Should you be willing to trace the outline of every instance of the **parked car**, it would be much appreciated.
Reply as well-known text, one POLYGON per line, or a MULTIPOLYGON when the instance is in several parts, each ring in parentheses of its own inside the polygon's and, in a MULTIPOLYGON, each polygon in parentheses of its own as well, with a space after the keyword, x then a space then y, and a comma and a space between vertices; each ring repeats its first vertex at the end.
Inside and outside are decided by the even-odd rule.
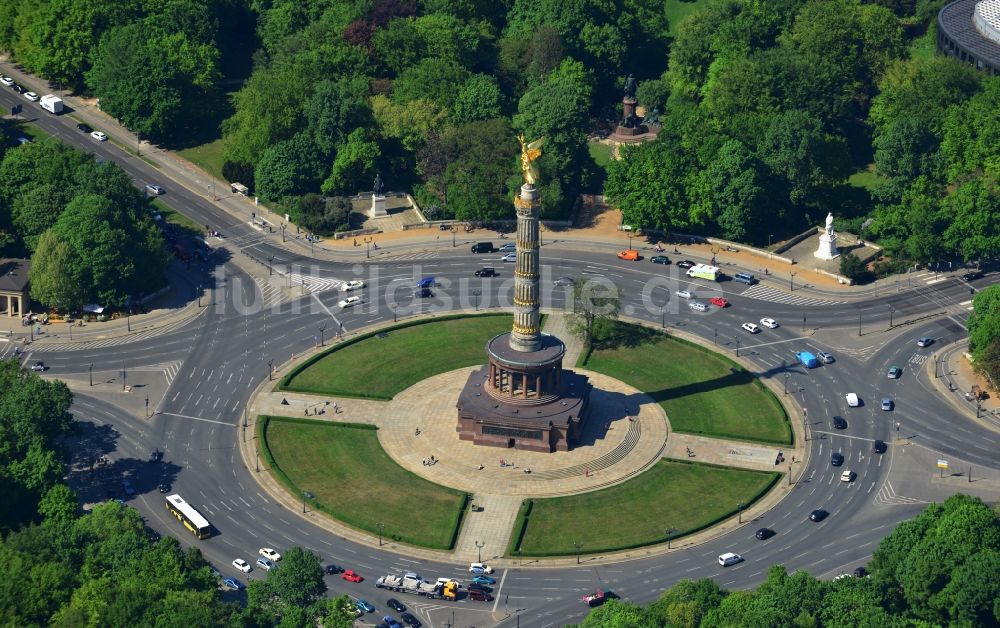
POLYGON ((100 131, 93 131, 90 136, 97 141, 102 142, 107 141, 108 138, 106 134, 100 131))
POLYGON ((766 317, 760 320, 761 325, 770 329, 774 329, 779 327, 779 323, 772 318, 766 317))
POLYGON ((276 562, 281 560, 282 557, 280 553, 271 548, 264 547, 259 549, 259 554, 264 557, 276 562))
POLYGON ((267 572, 275 566, 273 562, 268 559, 263 557, 259 557, 256 561, 256 565, 267 572))
POLYGON ((1 84, 8 87, 14 84, 14 80, 11 78, 6 76, 2 76, 1 78, 0 76, 0 84, 1 84))
POLYGON ((398 612, 402 612, 406 610, 406 606, 394 598, 389 598, 386 603, 389 607, 398 612))
POLYGON ((752 334, 757 334, 760 330, 758 326, 750 322, 741 324, 742 329, 752 334))
POLYGON ((822 509, 816 509, 811 512, 809 516, 809 520, 814 522, 818 522, 823 520, 828 516, 828 512, 822 509))
POLYGON ((493 277, 498 275, 494 267, 485 267, 475 271, 475 277, 493 277))
POLYGON ((846 429, 848 425, 846 420, 840 416, 834 416, 832 420, 833 425, 835 429, 839 429, 841 430, 846 429))
POLYGON ((631 261, 636 261, 640 259, 640 256, 638 250, 632 249, 629 249, 618 252, 617 256, 619 259, 631 261))
POLYGON ((884 411, 892 411, 894 407, 894 403, 892 399, 887 397, 881 399, 881 409, 884 411))
POLYGON ((23 94, 26 99, 32 102, 37 102, 40 98, 35 92, 29 91, 23 94))
POLYGON ((248 573, 253 569, 248 562, 241 558, 237 558, 232 561, 232 566, 244 573, 248 573))
POLYGON ((844 461, 844 456, 839 452, 833 452, 831 455, 831 466, 838 467, 842 465, 844 461))
POLYGON ((652 257, 651 257, 650 261, 653 263, 665 265, 669 265, 670 261, 668 257, 663 255, 657 255, 652 257))
POLYGON ((896 365, 892 365, 889 369, 887 374, 889 379, 898 379, 901 375, 902 369, 896 365))
POLYGON ((358 599, 356 603, 357 608, 364 613, 373 612, 375 609, 375 607, 367 601, 363 599, 358 599))
POLYGON ((222 582, 224 586, 232 590, 241 590, 245 588, 241 582, 235 578, 231 577, 226 577, 222 582))
POLYGON ((917 342, 918 347, 927 347, 931 345, 934 341, 934 339, 929 337, 920 337, 917 342))
POLYGON ((759 540, 765 540, 773 536, 774 536, 775 532, 767 527, 758 529, 755 533, 755 538, 759 540))
POLYGON ((727 299, 723 297, 716 296, 710 298, 710 302, 717 307, 724 308, 728 307, 729 303, 727 299))
POLYGON ((342 575, 342 579, 351 582, 358 583, 363 581, 363 577, 359 574, 352 570, 346 570, 342 575))
POLYGON ((85 123, 79 123, 78 125, 77 123, 77 128, 82 132, 86 133, 90 133, 94 130, 92 127, 85 123))

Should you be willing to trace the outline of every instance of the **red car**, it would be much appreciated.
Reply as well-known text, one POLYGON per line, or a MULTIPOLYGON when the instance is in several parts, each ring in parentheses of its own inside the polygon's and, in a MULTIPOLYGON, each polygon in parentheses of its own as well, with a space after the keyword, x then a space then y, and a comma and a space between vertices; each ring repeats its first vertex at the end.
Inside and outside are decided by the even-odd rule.
POLYGON ((720 308, 724 308, 728 306, 729 303, 728 300, 722 297, 713 297, 709 300, 712 304, 720 308))
POLYGON ((357 583, 362 581, 364 578, 352 570, 348 570, 343 573, 342 578, 347 581, 357 583))

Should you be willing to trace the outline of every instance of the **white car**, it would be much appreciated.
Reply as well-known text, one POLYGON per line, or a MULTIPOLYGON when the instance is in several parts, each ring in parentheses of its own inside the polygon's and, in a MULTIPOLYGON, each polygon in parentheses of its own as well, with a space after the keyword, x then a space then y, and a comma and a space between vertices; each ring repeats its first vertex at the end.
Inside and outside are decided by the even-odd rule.
POLYGON ((0 84, 4 85, 5 86, 10 86, 14 84, 14 80, 12 78, 5 76, 1 77, 0 78, 0 84))
POLYGON ((36 93, 29 91, 24 94, 25 98, 30 101, 35 102, 39 101, 39 97, 36 93))
POLYGON ((146 184, 145 189, 148 194, 155 196, 161 195, 165 193, 165 190, 160 186, 156 184, 146 184))
POLYGON ((691 299, 692 295, 690 291, 686 290, 676 290, 675 295, 681 298, 687 299, 691 299))
POLYGON ((504 255, 503 255, 501 259, 502 262, 516 262, 516 253, 508 253, 504 255))
POLYGON ((853 480, 854 476, 853 472, 850 470, 844 470, 839 479, 843 482, 850 482, 853 480))
POLYGON ((849 407, 858 407, 860 404, 859 396, 855 393, 848 393, 845 397, 849 407))
POLYGON ((90 134, 92 138, 100 142, 106 141, 108 139, 106 134, 100 131, 94 131, 90 134))
POLYGON ((774 329, 779 327, 779 323, 772 318, 766 317, 760 320, 761 325, 770 329, 774 329))
POLYGON ((729 552, 718 556, 718 561, 721 566, 729 566, 743 561, 743 558, 738 554, 729 552))
POLYGON ((342 300, 338 302, 338 306, 342 308, 352 307, 361 303, 362 302, 361 297, 356 296, 352 296, 342 300))
POLYGON ((281 560, 281 555, 273 549, 264 547, 259 549, 259 554, 264 557, 271 560, 276 562, 281 560))
POLYGON ((346 292, 361 289, 365 287, 365 282, 361 280, 352 280, 344 283, 341 288, 341 291, 346 292))
POLYGON ((257 566, 267 571, 268 571, 274 567, 274 563, 268 559, 263 557, 259 557, 256 561, 257 566))
POLYGON ((249 573, 253 568, 244 560, 240 558, 236 558, 232 563, 233 567, 237 568, 239 570, 244 573, 249 573))
POLYGON ((745 323, 740 327, 746 331, 752 334, 757 334, 760 330, 758 326, 752 323, 745 323))
POLYGON ((480 574, 490 574, 494 571, 492 567, 482 563, 471 563, 469 569, 469 573, 480 574))

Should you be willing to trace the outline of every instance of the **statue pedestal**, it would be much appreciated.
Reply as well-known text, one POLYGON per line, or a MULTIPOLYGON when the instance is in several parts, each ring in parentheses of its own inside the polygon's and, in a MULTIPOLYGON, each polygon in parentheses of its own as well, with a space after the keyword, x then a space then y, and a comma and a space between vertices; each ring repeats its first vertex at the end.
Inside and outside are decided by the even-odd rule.
POLYGON ((830 260, 834 259, 840 255, 835 242, 836 238, 837 237, 824 232, 819 238, 820 242, 818 248, 814 253, 814 257, 824 260, 830 260))
POLYGON ((375 218, 388 217, 389 215, 386 210, 386 198, 384 195, 376 194, 372 196, 371 218, 375 218))

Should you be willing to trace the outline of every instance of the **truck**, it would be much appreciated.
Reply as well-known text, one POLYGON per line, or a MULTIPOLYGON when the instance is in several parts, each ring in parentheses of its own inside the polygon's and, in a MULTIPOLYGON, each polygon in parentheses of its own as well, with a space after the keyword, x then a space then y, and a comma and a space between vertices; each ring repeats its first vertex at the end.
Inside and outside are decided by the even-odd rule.
POLYGON ((442 584, 429 582, 408 575, 400 576, 389 574, 376 579, 376 587, 394 591, 418 595, 433 599, 455 600, 457 596, 458 583, 450 580, 442 584))
POLYGON ((690 278, 699 278, 715 281, 719 278, 720 271, 719 267, 705 264, 698 264, 687 270, 686 274, 690 278))
POLYGON ((41 96, 40 103, 41 107, 53 114, 60 114, 63 110, 63 100, 52 94, 41 96))

